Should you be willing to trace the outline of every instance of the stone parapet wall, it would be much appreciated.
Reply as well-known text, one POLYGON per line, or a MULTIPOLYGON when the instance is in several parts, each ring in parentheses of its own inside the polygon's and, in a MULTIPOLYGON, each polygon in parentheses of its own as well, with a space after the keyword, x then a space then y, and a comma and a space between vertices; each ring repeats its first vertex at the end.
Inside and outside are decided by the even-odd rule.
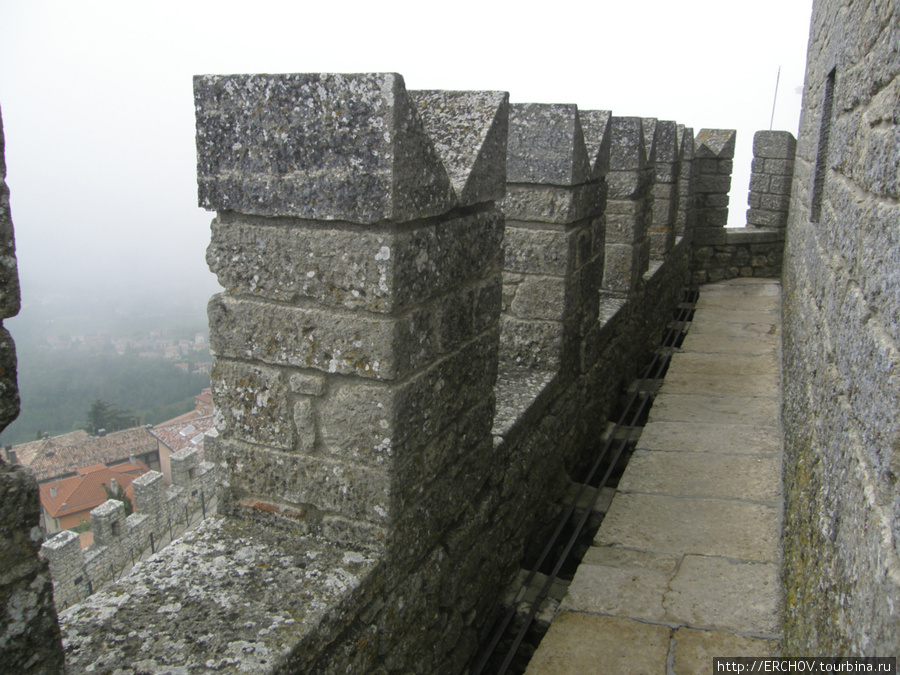
POLYGON ((748 226, 771 228, 784 228, 787 223, 796 148, 796 140, 793 135, 785 131, 759 131, 754 135, 753 148, 754 157, 752 162, 748 201, 747 222, 748 226))
POLYGON ((612 142, 607 182, 609 187, 606 214, 606 233, 605 258, 602 285, 603 296, 626 297, 637 290, 643 275, 649 269, 650 243, 647 231, 652 217, 652 207, 650 189, 655 175, 647 157, 642 119, 635 117, 612 117, 612 142))
POLYGON ((900 464, 900 320, 900 229, 900 116, 897 109, 900 98, 900 10, 896 2, 852 2, 848 0, 815 0, 813 7, 800 128, 797 143, 784 269, 784 351, 785 513, 784 522, 785 654, 895 655, 900 644, 900 505, 897 486, 900 464))
POLYGON ((736 134, 735 130, 715 129, 701 129, 696 136, 693 161, 693 182, 694 204, 696 210, 695 235, 701 243, 718 232, 725 227, 728 221, 728 209, 736 134))
POLYGON ((557 372, 562 364, 574 364, 573 354, 584 328, 597 320, 597 292, 602 273, 604 232, 602 217, 605 209, 606 186, 603 180, 609 152, 609 114, 589 114, 586 120, 593 147, 589 153, 579 110, 573 105, 514 104, 510 110, 506 195, 502 205, 505 218, 504 237, 503 305, 501 319, 501 365, 557 372))
MULTIPOLYGON (((50 575, 46 561, 39 560, 38 551, 42 536, 38 487, 32 474, 22 467, 8 465, 0 457, 0 662, 5 671, 27 674, 52 674, 65 672, 50 575)), ((1 322, 17 314, 21 306, 13 226, 10 210, 9 190, 6 182, 5 141, 2 119, 0 115, 0 432, 18 416, 20 404, 17 383, 17 361, 12 338, 1 322)))
MULTIPOLYGON (((698 203, 706 205, 697 212, 707 225, 698 225, 694 232, 694 249, 691 265, 693 283, 701 284, 740 277, 781 277, 785 236, 783 225, 786 219, 795 144, 792 134, 782 131, 759 131, 754 136, 754 157, 748 197, 751 209, 747 211, 748 226, 744 228, 726 228, 728 196, 715 191, 697 194, 698 203)), ((698 137, 698 151, 708 157, 699 159, 698 189, 725 188, 727 183, 722 176, 727 172, 730 187, 731 159, 710 159, 707 155, 719 153, 725 158, 733 155, 734 132, 709 133, 704 129, 698 137)))
POLYGON ((182 463, 195 468, 192 479, 186 471, 180 477, 181 485, 166 489, 161 472, 150 471, 133 482, 135 512, 126 517, 123 502, 109 499, 89 513, 93 543, 82 550, 79 535, 71 531, 63 531, 47 541, 40 548, 40 555, 48 561, 53 581, 54 595, 58 607, 65 608, 85 599, 104 585, 121 577, 152 548, 159 549, 165 537, 169 537, 176 525, 186 524, 197 510, 202 510, 216 492, 214 465, 208 462, 199 463, 197 449, 187 448, 172 456, 178 456, 182 463))
POLYGON ((679 185, 681 170, 681 140, 676 122, 661 120, 655 124, 656 143, 652 162, 654 169, 654 182, 651 192, 653 199, 651 221, 649 229, 651 258, 656 259, 664 258, 674 245, 676 236, 676 223, 678 215, 680 194, 679 185))

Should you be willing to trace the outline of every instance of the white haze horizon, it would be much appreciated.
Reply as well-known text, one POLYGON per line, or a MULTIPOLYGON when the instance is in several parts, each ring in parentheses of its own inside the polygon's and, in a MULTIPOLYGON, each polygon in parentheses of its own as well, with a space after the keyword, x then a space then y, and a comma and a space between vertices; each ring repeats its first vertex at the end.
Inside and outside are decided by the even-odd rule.
POLYGON ((777 70, 782 69, 772 128, 797 132, 812 0, 763 0, 741 4, 707 0, 581 3, 563 0, 539 11, 508 2, 462 1, 443 6, 393 1, 365 3, 354 0, 329 7, 263 0, 253 3, 196 1, 140 3, 102 1, 0 0, 0 99, 6 143, 6 163, 23 298, 23 317, 46 294, 78 293, 100 298, 208 297, 219 288, 204 262, 212 214, 197 208, 192 80, 194 74, 312 72, 399 72, 410 89, 508 90, 511 102, 574 103, 581 109, 609 109, 613 114, 672 119, 695 128, 734 128, 738 131, 729 225, 744 224, 753 132, 769 128, 777 70))

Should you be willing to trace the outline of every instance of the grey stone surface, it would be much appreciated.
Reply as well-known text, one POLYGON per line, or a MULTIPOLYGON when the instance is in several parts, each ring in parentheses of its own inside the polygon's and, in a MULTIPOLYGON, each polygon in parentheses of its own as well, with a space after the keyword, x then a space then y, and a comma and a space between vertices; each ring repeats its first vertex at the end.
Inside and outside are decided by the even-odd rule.
POLYGON ((772 426, 778 424, 778 413, 782 403, 776 398, 769 398, 758 396, 712 396, 704 394, 666 394, 659 394, 653 404, 653 408, 650 412, 650 421, 702 422, 736 424, 751 424, 755 426, 772 426))
POLYGON ((899 65, 896 55, 898 7, 893 3, 864 7, 841 0, 819 0, 814 3, 787 237, 784 274, 785 478, 784 580, 786 589, 785 650, 787 654, 838 652, 865 655, 895 653, 900 636, 896 607, 900 604, 900 573, 896 545, 900 519, 894 474, 897 466, 898 406, 895 366, 898 350, 898 298, 895 266, 885 262, 895 257, 898 182, 897 101, 899 65), (828 95, 833 101, 833 117, 823 119, 828 95), (821 131, 831 125, 827 143, 821 131), (816 223, 810 217, 821 206, 816 223))
POLYGON ((281 224, 235 214, 223 214, 213 221, 211 242, 207 252, 207 262, 224 288, 233 294, 293 303, 301 299, 315 300, 320 305, 388 313, 442 294, 444 288, 466 282, 497 262, 498 249, 504 230, 502 215, 494 210, 448 219, 440 228, 424 225, 399 231, 390 227, 361 231, 351 226, 323 225, 304 221, 281 224))
POLYGON ((612 143, 610 153, 610 170, 617 171, 626 171, 641 170, 647 166, 648 160, 646 153, 643 126, 641 118, 635 117, 619 117, 613 116, 611 120, 612 143))
POLYGON ((609 110, 580 110, 579 112, 585 143, 592 169, 592 177, 596 179, 603 179, 609 171, 610 155, 612 140, 611 122, 612 114, 609 110))
POLYGON ((694 452, 756 454, 774 454, 781 451, 781 437, 778 429, 773 426, 760 428, 750 425, 733 425, 726 423, 667 421, 659 421, 642 432, 638 448, 694 452))
POLYGON ((674 578, 665 599, 665 608, 668 618, 681 624, 699 628, 713 628, 777 638, 780 628, 780 590, 778 564, 747 562, 704 556, 686 555, 674 578))
POLYGON ((437 215, 451 209, 456 203, 449 177, 406 91, 402 77, 394 73, 363 74, 209 75, 195 77, 199 203, 203 208, 269 216, 288 216, 369 223, 388 218, 401 221, 437 215))
POLYGON ((680 136, 678 132, 678 126, 675 121, 665 120, 661 120, 657 122, 656 129, 657 136, 656 161, 666 163, 676 162, 679 155, 680 136))
POLYGON ((554 621, 526 670, 526 675, 571 675, 588 672, 606 672, 624 675, 639 675, 664 672, 670 641, 670 629, 666 626, 652 625, 631 620, 569 612, 562 612, 554 621), (641 645, 637 651, 634 645, 641 645))
POLYGON ((651 451, 640 449, 632 457, 629 464, 631 468, 620 481, 619 490, 626 492, 636 492, 662 494, 679 497, 704 497, 780 503, 781 464, 761 455, 711 454, 700 452, 665 452, 658 449, 651 451))
POLYGON ((118 593, 96 595, 63 617, 67 638, 67 661, 70 669, 82 672, 139 663, 143 669, 177 668, 187 672, 207 668, 238 669, 247 673, 269 673, 273 668, 302 663, 311 655, 310 643, 334 637, 340 626, 340 612, 362 596, 371 584, 375 562, 368 551, 338 548, 325 542, 281 535, 242 521, 209 520, 182 541, 172 544, 120 582, 118 593), (144 616, 146 634, 129 630, 139 615, 144 616), (201 627, 200 640, 185 640, 185 636, 201 627), (176 577, 158 573, 166 568, 180 570, 176 577))
POLYGON ((726 654, 737 657, 763 657, 779 655, 778 641, 740 636, 728 632, 709 630, 699 630, 691 628, 682 628, 675 631, 673 638, 675 644, 673 666, 673 672, 677 675, 691 675, 708 671, 715 658, 726 654))
POLYGON ((603 191, 597 183, 586 183, 571 187, 541 184, 535 185, 512 184, 507 186, 507 192, 502 205, 505 216, 511 220, 521 221, 525 220, 549 223, 567 224, 595 215, 601 210, 603 203, 603 191))
POLYGON ((734 155, 735 144, 736 140, 736 131, 725 129, 701 129, 697 134, 695 138, 695 158, 732 159, 734 155))
POLYGON ((582 563, 560 606, 560 611, 586 612, 625 617, 639 617, 643 620, 661 622, 666 619, 663 603, 672 573, 652 569, 586 565, 582 563))
POLYGON ((30 675, 65 673, 65 667, 58 623, 53 600, 53 591, 47 562, 38 558, 38 551, 43 534, 39 525, 40 505, 37 484, 29 471, 23 467, 11 466, 0 460, 0 567, 3 571, 0 581, 0 654, 5 671, 30 675))
POLYGON ((733 558, 757 562, 775 562, 778 558, 778 537, 780 509, 762 504, 719 499, 687 498, 631 493, 622 493, 615 498, 594 543, 599 546, 620 546, 664 553, 682 553, 733 558))
MULTIPOLYGON (((16 315, 20 308, 20 293, 15 252, 14 230, 10 209, 10 196, 9 189, 6 183, 5 140, 2 121, 2 111, 0 111, 0 319, 8 318, 16 315)), ((5 427, 8 421, 0 427, 5 427)))
POLYGON ((484 92, 412 91, 408 93, 415 104, 426 130, 432 139, 450 177, 459 205, 465 206, 485 201, 499 201, 505 195, 509 105, 507 92, 484 92))
MULTIPOLYGON (((660 390, 661 394, 688 394, 714 396, 730 395, 739 396, 750 390, 760 396, 776 398, 780 395, 780 380, 777 374, 772 373, 758 374, 745 374, 738 377, 728 374, 676 373, 672 373, 666 377, 660 390)), ((729 342, 739 338, 724 338, 729 342)))
POLYGON ((654 165, 657 160, 657 126, 658 120, 655 118, 642 118, 644 148, 648 163, 654 165))
POLYGON ((564 104, 535 104, 527 103, 510 105, 507 168, 507 181, 511 183, 530 183, 569 186, 585 183, 591 177, 591 165, 586 148, 577 106, 564 104))

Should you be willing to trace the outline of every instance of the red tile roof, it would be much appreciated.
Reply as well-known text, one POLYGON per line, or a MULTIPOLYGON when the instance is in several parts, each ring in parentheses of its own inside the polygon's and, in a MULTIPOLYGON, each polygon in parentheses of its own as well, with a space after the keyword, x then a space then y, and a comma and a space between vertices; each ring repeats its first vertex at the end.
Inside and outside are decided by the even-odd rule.
POLYGON ((59 476, 75 473, 78 468, 99 464, 108 465, 126 460, 132 455, 136 456, 158 451, 157 439, 145 427, 137 427, 107 434, 101 437, 94 437, 81 430, 47 439, 14 446, 18 463, 30 467, 39 483, 59 476))
POLYGON ((108 499, 103 484, 109 486, 114 478, 117 484, 126 488, 126 494, 133 499, 133 490, 130 483, 151 469, 137 459, 133 464, 127 461, 108 467, 102 464, 78 469, 76 476, 46 483, 39 485, 41 503, 45 510, 54 518, 90 510, 103 503, 108 499))
POLYGON ((219 434, 215 428, 212 415, 184 420, 180 420, 153 427, 150 432, 174 453, 185 448, 196 447, 201 462, 204 458, 203 447, 203 439, 208 436, 215 437, 219 434))

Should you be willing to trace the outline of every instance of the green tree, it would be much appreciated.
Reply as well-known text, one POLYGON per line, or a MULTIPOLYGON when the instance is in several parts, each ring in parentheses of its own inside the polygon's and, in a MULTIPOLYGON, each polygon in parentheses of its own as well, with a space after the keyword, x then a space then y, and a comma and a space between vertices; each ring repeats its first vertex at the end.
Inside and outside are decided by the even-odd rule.
POLYGON ((121 410, 109 403, 100 399, 95 399, 88 410, 84 430, 92 434, 96 434, 101 429, 111 432, 129 427, 132 420, 132 415, 130 412, 121 410))
POLYGON ((120 484, 116 483, 116 489, 112 490, 107 484, 102 483, 107 499, 117 500, 123 503, 126 517, 132 514, 134 509, 133 504, 127 496, 124 488, 120 484))

